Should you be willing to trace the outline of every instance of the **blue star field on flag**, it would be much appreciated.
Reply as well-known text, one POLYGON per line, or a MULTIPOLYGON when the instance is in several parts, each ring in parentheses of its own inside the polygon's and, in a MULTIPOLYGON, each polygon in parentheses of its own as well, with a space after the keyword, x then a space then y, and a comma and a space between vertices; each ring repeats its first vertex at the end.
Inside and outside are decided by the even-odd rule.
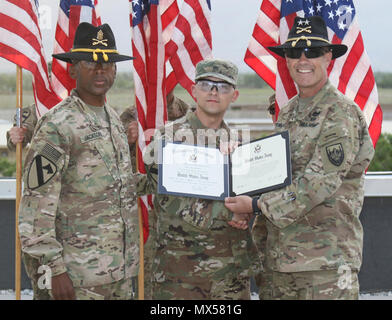
POLYGON ((94 1, 92 0, 61 0, 60 2, 60 6, 64 13, 69 17, 70 8, 72 5, 87 6, 94 8, 94 1))
POLYGON ((132 3, 132 25, 133 27, 141 23, 143 19, 144 16, 149 12, 151 4, 155 5, 159 5, 159 0, 133 0, 132 3))
POLYGON ((282 0, 281 11, 281 16, 284 17, 288 15, 302 10, 304 13, 304 17, 306 17, 318 15, 323 17, 328 27, 332 29, 337 36, 341 39, 343 39, 350 25, 354 18, 356 12, 352 0, 282 0))

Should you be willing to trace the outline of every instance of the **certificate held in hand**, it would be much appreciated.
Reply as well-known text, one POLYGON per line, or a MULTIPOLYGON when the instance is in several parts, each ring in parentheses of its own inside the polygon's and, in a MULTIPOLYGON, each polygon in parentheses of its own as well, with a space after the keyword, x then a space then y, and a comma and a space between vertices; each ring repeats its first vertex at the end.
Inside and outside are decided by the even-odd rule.
POLYGON ((255 195, 278 189, 291 184, 291 169, 289 135, 288 130, 243 144, 236 148, 230 156, 222 154, 218 148, 190 145, 177 142, 170 142, 162 141, 159 151, 158 178, 158 193, 178 196, 193 197, 217 200, 222 200, 226 197, 240 195, 255 195))

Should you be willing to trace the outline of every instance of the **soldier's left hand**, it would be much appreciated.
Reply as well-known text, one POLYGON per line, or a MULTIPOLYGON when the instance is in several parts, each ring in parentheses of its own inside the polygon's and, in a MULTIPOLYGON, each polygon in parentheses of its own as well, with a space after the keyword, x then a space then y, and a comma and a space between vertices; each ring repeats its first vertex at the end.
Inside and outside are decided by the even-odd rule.
POLYGON ((137 141, 138 137, 138 126, 137 121, 131 121, 128 126, 127 131, 128 144, 130 145, 135 143, 137 141))

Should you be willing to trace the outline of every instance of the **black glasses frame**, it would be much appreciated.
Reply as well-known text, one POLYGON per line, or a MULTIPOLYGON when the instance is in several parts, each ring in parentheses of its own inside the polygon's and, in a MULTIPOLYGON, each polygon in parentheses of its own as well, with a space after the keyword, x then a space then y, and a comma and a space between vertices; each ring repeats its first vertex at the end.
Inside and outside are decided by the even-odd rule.
POLYGON ((330 49, 325 47, 312 47, 310 48, 290 48, 284 49, 285 56, 292 59, 298 59, 301 57, 302 53, 304 53, 306 58, 310 59, 317 58, 322 56, 326 53, 330 51, 330 49))
POLYGON ((227 93, 231 91, 223 89, 227 86, 229 86, 235 89, 235 86, 227 82, 223 81, 215 81, 207 79, 200 79, 196 81, 196 84, 208 84, 209 86, 209 90, 203 90, 205 89, 201 88, 202 91, 206 91, 207 92, 212 91, 215 87, 217 91, 218 92, 227 93))

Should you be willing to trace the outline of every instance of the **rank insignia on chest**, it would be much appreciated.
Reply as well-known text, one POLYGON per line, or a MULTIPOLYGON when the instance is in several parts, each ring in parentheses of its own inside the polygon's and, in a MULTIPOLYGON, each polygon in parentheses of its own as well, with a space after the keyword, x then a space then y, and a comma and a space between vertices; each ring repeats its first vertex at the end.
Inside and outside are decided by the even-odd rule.
POLYGON ((45 184, 55 175, 57 171, 57 167, 54 162, 41 155, 37 155, 33 160, 30 165, 27 182, 28 184, 28 188, 33 190, 45 184))
POLYGON ((340 166, 343 162, 344 158, 344 151, 343 147, 341 143, 337 143, 326 147, 326 152, 329 160, 332 164, 336 166, 340 166))

